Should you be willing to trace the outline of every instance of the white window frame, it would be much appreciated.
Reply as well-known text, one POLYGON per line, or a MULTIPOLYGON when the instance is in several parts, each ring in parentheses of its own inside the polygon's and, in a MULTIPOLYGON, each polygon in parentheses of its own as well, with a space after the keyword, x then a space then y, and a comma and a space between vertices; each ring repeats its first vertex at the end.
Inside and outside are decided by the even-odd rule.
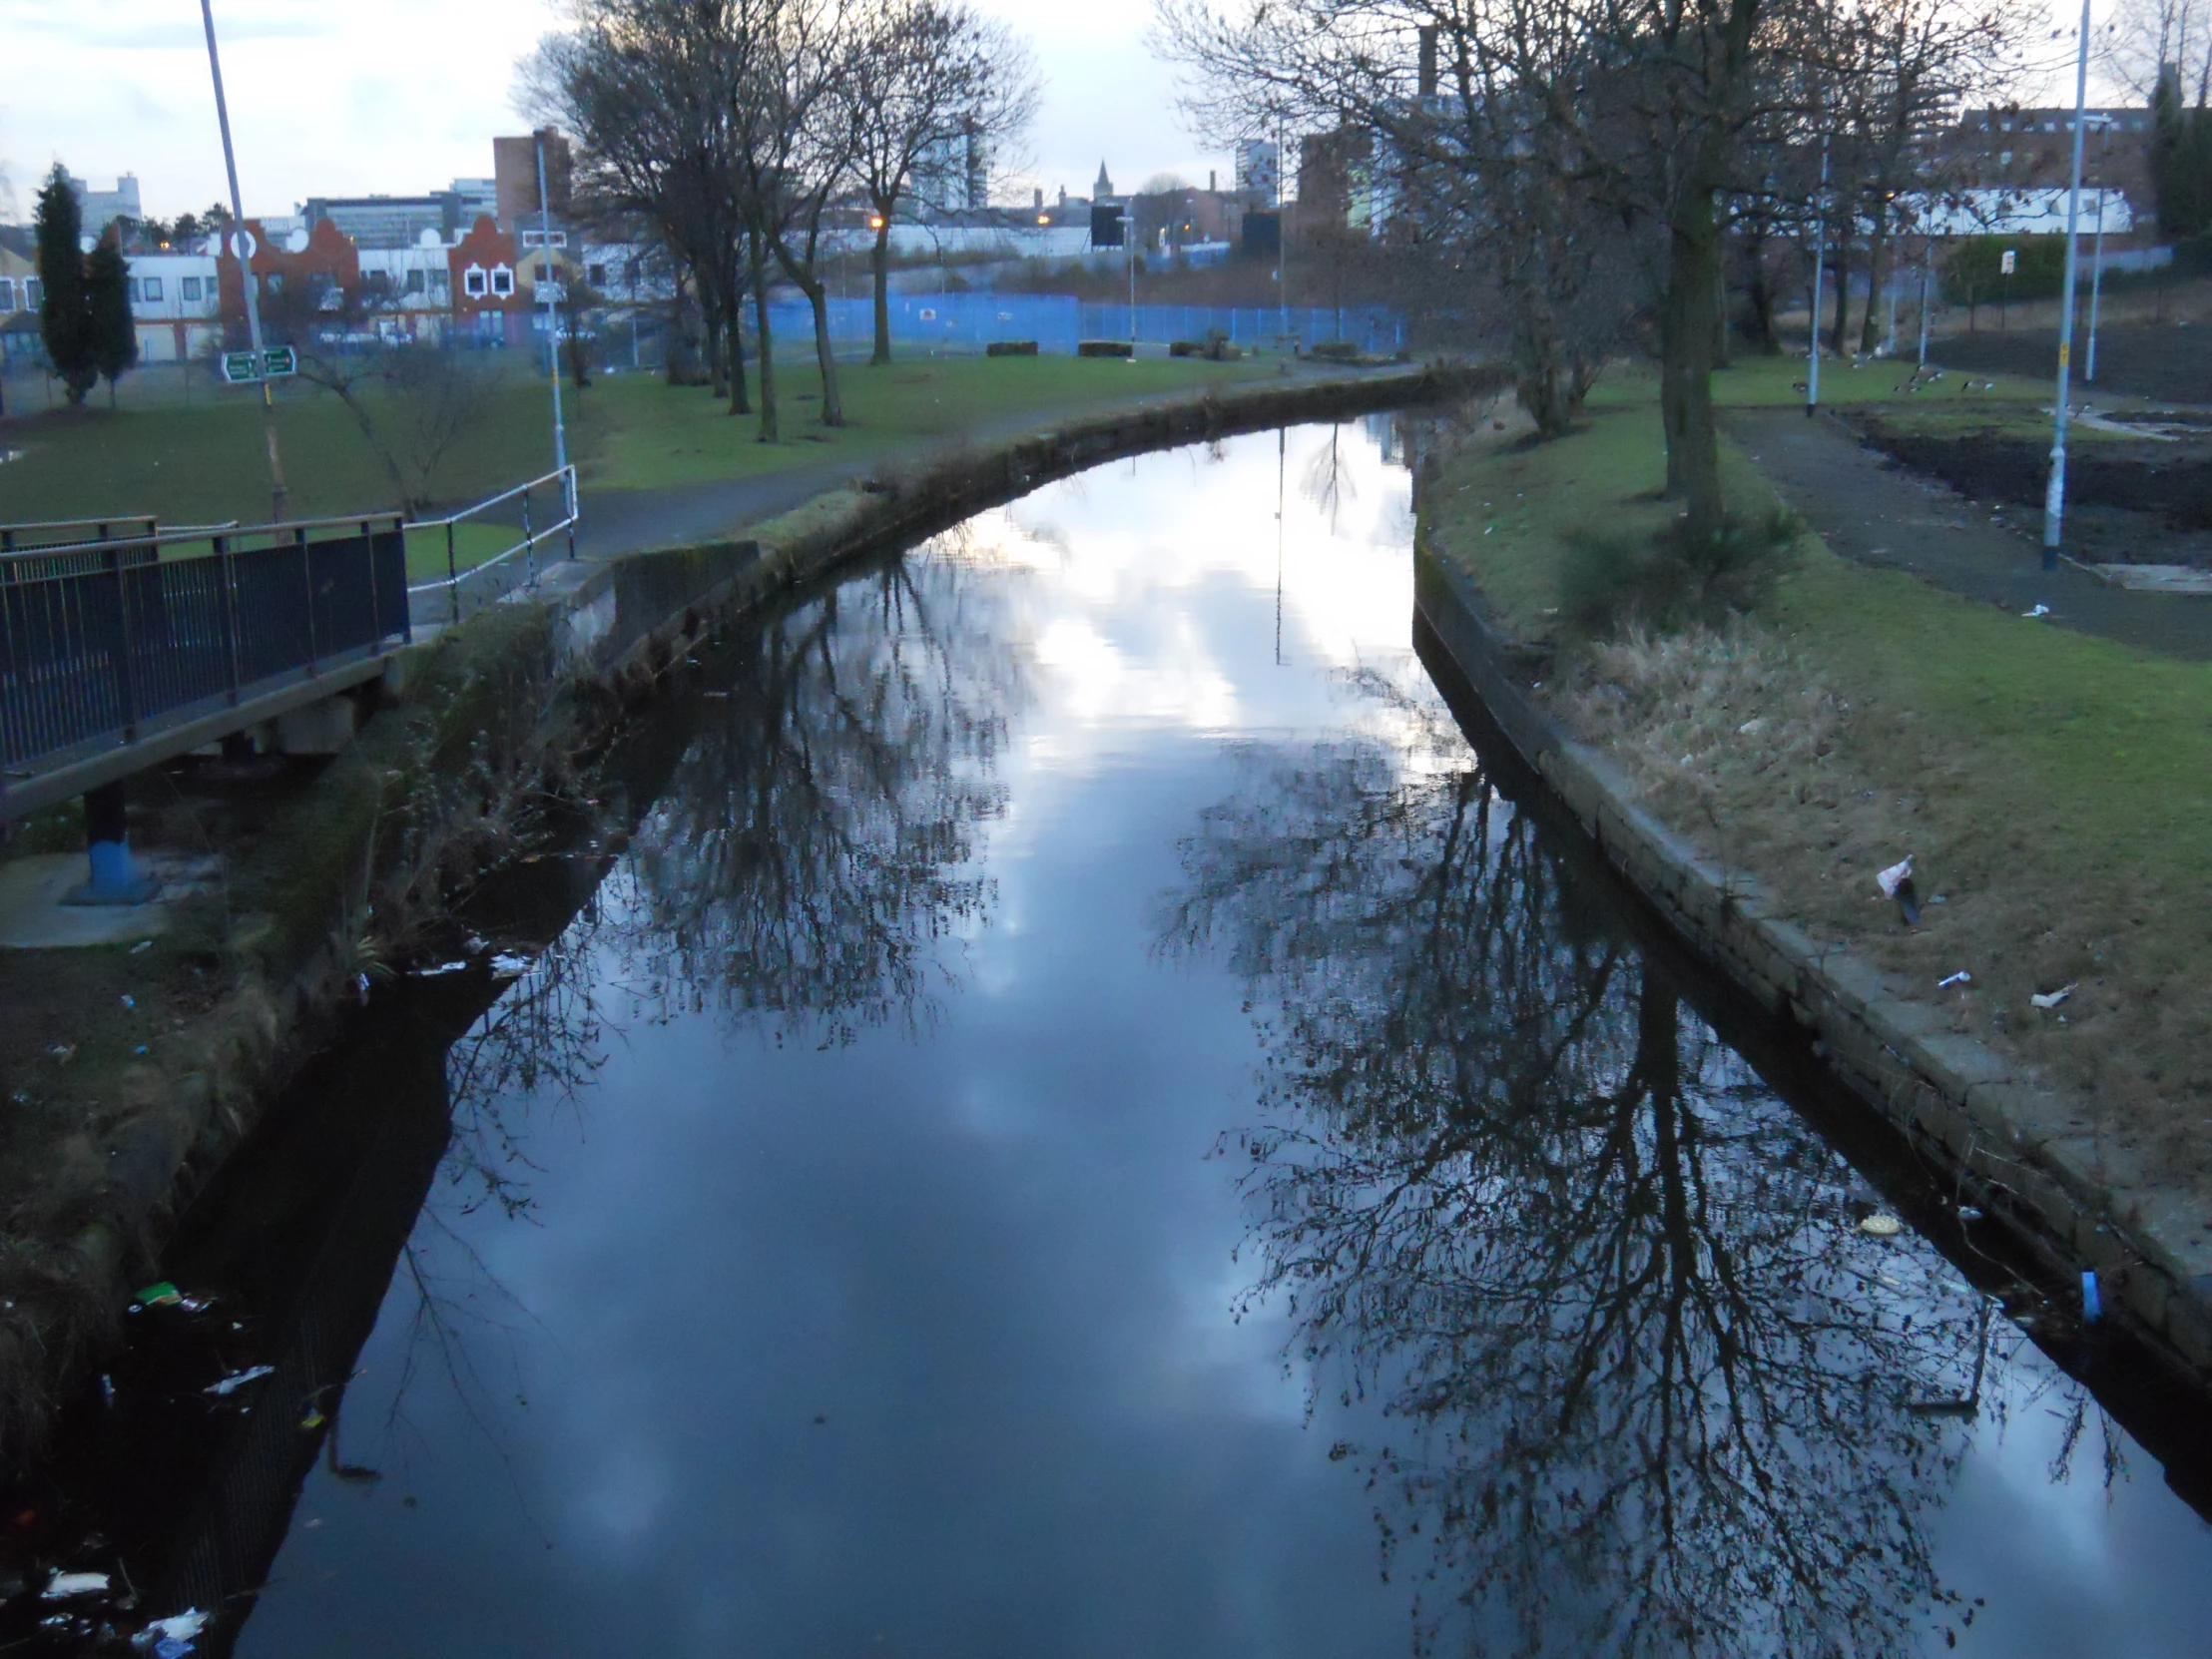
POLYGON ((199 302, 202 298, 201 277, 192 276, 180 277, 181 283, 181 301, 189 303, 199 302))
POLYGON ((471 264, 463 274, 463 288, 466 295, 472 298, 483 298, 489 294, 489 275, 483 267, 471 264))
POLYGON ((17 307, 15 277, 0 276, 0 312, 13 312, 17 307))
POLYGON ((497 297, 511 297, 516 288, 516 276, 512 268, 503 263, 492 268, 489 276, 491 294, 497 297))
POLYGON ((142 278, 142 287, 145 302, 158 304, 164 300, 164 279, 158 276, 150 276, 142 278))

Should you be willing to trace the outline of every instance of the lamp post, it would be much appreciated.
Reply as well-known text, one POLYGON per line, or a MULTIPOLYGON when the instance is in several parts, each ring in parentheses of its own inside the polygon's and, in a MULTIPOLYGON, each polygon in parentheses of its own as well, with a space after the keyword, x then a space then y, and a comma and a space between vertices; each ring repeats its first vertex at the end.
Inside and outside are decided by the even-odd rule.
POLYGON ((553 271, 549 198, 545 157, 544 134, 542 130, 534 134, 536 169, 541 212, 541 269, 549 276, 545 286, 547 297, 546 319, 550 359, 555 469, 562 474, 564 517, 574 517, 575 506, 566 472, 565 434, 558 349, 559 314, 552 297, 551 275, 553 271))
POLYGON ((2094 383, 2101 289, 2103 222, 2108 175, 2109 119, 2099 122, 2100 140, 2100 179, 2097 195, 2089 328, 2084 371, 2084 383, 2094 383))
POLYGON ((2053 441, 2044 515, 2042 565, 2045 570, 2055 570, 2062 541, 2065 459, 2073 317, 2077 286, 2079 207, 2084 154, 2086 85, 2091 0, 2083 0, 2077 56, 2076 97, 2067 220, 2067 233, 2056 378, 2053 441))
POLYGON ((272 480, 272 519, 279 522, 284 518, 287 496, 274 416, 274 399, 260 318, 256 280, 251 266, 251 240, 246 228, 212 10, 212 0, 202 0, 204 23, 224 153, 233 218, 232 236, 233 252, 238 259, 250 339, 263 394, 266 445, 272 480))
POLYGON ((1820 347, 1820 324, 1825 267, 1825 225, 1830 162, 1830 142, 1828 134, 1823 134, 1820 182, 1820 199, 1817 221, 1814 281, 1810 317, 1811 350, 1806 412, 1809 419, 1816 413, 1819 399, 1820 347))

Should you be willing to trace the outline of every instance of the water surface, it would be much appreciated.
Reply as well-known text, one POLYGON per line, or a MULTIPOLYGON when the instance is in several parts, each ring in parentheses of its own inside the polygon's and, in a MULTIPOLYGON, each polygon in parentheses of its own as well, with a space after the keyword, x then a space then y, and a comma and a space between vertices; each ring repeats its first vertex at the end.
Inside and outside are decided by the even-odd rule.
POLYGON ((1612 897, 1501 797, 1412 652, 1408 489, 1382 424, 1271 434, 1119 464, 1048 489, 803 605, 710 663, 668 780, 590 903, 445 1060, 456 1130, 236 1651, 252 1655, 1399 1655, 1414 1651, 2178 1654, 2208 1651, 2212 1535, 2133 1440, 1975 1285, 1924 1239, 1860 1230, 1889 1200, 1769 1087, 1620 923, 1612 897))

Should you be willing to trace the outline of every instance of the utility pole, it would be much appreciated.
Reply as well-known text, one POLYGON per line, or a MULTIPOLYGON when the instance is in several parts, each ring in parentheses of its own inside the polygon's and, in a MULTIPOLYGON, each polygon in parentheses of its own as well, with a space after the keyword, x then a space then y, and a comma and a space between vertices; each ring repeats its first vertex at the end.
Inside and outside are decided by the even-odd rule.
POLYGON ((2083 0, 2077 56, 2076 98, 2067 222, 2067 234, 2056 379, 2053 446, 2045 506, 2042 565, 2045 570, 2055 570, 2062 541, 2065 459, 2073 315, 2077 287, 2078 222, 2085 139, 2086 74, 2090 33, 2090 0, 2083 0))
POLYGON ((1933 236, 1924 236, 1924 255, 1921 285, 1918 364, 1923 370, 1927 367, 1931 321, 1929 308, 1933 258, 1933 236))
POLYGON ((553 271, 550 214, 545 156, 544 133, 542 129, 534 134, 536 167, 541 213, 541 268, 547 275, 547 326, 551 380, 555 469, 562 474, 564 517, 573 518, 576 504, 570 492, 566 457, 559 354, 559 312, 552 300, 551 275, 553 271))
POLYGON ((2100 123, 2100 180, 2097 199, 2089 328, 2084 375, 2084 383, 2093 383, 2096 363, 2096 347, 2100 304, 2104 206, 2107 192, 2109 133, 2109 121, 2100 123))
POLYGON ((1825 228, 1830 161, 1830 139, 1825 132, 1823 136, 1815 257, 1815 269, 1810 317, 1811 352, 1806 413, 1809 418, 1815 415, 1818 405, 1821 350, 1820 341, 1820 324, 1825 269, 1825 228))
POLYGON ((288 494, 283 475, 274 413, 274 396, 259 313, 256 277, 251 267, 251 239, 246 228, 212 10, 212 0, 202 0, 203 16, 225 158, 233 217, 232 244, 239 265, 250 339, 263 393, 266 445, 272 480, 272 520, 279 523, 284 519, 288 494))

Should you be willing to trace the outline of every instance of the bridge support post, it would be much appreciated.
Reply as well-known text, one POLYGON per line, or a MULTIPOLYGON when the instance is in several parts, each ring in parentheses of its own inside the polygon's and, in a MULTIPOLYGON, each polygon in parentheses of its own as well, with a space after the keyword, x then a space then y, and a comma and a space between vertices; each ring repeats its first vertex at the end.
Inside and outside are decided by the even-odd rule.
POLYGON ((91 874, 86 882, 69 889, 61 902, 71 905, 129 905, 147 902, 160 893, 161 879, 141 869, 132 859, 127 842, 125 785, 120 781, 89 790, 83 799, 91 874))

